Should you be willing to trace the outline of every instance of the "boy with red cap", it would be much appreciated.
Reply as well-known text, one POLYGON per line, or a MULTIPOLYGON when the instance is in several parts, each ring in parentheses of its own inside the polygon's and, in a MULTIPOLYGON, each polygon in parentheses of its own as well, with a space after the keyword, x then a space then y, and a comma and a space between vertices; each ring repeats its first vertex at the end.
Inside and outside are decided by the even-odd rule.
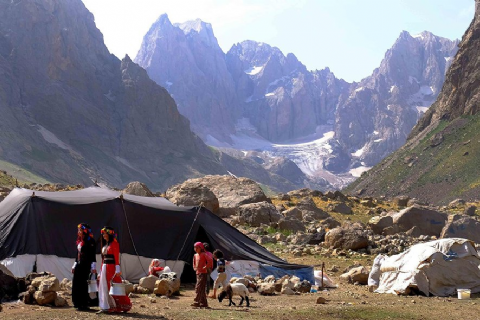
POLYGON ((194 249, 196 253, 193 260, 193 267, 196 273, 197 282, 195 288, 196 296, 194 302, 191 306, 195 307, 208 308, 207 296, 206 295, 207 275, 208 273, 207 268, 207 264, 208 264, 204 246, 201 242, 196 242, 194 245, 194 249))

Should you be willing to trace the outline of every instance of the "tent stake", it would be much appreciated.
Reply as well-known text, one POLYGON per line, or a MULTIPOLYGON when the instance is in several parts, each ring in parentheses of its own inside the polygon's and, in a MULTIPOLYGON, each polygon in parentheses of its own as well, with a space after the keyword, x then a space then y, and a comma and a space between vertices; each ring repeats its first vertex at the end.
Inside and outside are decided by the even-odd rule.
POLYGON ((322 290, 324 286, 323 276, 324 278, 324 262, 322 262, 321 277, 321 286, 322 290))

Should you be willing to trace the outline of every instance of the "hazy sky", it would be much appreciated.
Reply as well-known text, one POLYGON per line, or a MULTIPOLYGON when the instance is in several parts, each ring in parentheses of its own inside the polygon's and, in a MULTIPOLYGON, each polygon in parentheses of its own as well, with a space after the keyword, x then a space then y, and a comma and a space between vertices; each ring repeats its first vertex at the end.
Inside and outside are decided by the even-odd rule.
POLYGON ((473 18, 474 8, 474 0, 275 0, 83 0, 86 6, 94 15, 97 26, 104 34, 105 42, 110 51, 121 59, 127 53, 134 59, 140 47, 143 37, 155 20, 163 13, 167 13, 172 23, 183 22, 199 18, 212 24, 215 35, 225 53, 233 44, 246 40, 264 42, 277 47, 285 54, 292 52, 310 70, 328 67, 339 77, 349 81, 358 81, 371 74, 374 68, 378 67, 387 49, 391 47, 403 29, 413 34, 427 30, 437 35, 452 39, 461 38, 473 18))

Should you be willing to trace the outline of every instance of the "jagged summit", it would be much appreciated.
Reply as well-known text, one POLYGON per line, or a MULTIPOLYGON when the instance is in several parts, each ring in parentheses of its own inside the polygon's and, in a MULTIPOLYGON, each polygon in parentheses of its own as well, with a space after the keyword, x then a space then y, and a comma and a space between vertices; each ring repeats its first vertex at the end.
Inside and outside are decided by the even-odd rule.
POLYGON ((162 13, 153 25, 166 25, 164 24, 170 25, 172 24, 171 21, 170 21, 167 13, 162 13))
POLYGON ((205 29, 210 30, 212 30, 212 27, 210 23, 205 22, 200 19, 196 19, 196 20, 187 21, 182 23, 175 23, 174 26, 178 27, 182 30, 183 30, 185 34, 187 34, 193 31, 200 33, 205 29))
MULTIPOLYGON (((467 200, 478 199, 480 175, 478 170, 480 154, 480 110, 479 103, 480 91, 478 83, 480 64, 478 57, 480 50, 480 9, 477 5, 474 19, 463 37, 458 51, 454 57, 446 74, 438 99, 418 122, 410 133, 406 144, 376 166, 349 187, 348 191, 355 192, 361 191, 366 195, 380 195, 395 196, 401 194, 408 195, 431 203, 444 204, 456 198, 467 200)), ((434 50, 447 60, 442 51, 434 50)), ((425 93, 428 93, 428 87, 423 87, 425 93)), ((436 48, 432 44, 426 48, 436 48)))
POLYGON ((218 46, 218 41, 214 35, 212 27, 210 23, 203 22, 200 18, 195 20, 189 21, 182 23, 176 23, 173 25, 183 31, 185 35, 190 36, 194 36, 198 35, 203 42, 210 46, 218 46))

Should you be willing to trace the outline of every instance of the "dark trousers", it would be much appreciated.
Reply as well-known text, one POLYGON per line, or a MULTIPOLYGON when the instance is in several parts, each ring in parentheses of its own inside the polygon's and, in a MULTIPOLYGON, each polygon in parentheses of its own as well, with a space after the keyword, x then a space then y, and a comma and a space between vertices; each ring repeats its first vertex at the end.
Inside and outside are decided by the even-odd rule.
POLYGON ((194 300, 197 303, 202 307, 207 307, 208 305, 206 291, 207 278, 207 274, 205 273, 201 273, 203 274, 197 274, 197 280, 196 284, 195 289, 196 296, 194 300))
POLYGON ((90 299, 88 291, 88 285, 87 281, 89 277, 90 271, 90 265, 86 264, 83 265, 80 263, 76 265, 74 272, 72 284, 72 300, 74 307, 79 308, 84 308, 90 306, 90 299))
POLYGON ((209 273, 207 273, 206 287, 206 291, 207 295, 209 294, 211 287, 211 278, 209 273))

